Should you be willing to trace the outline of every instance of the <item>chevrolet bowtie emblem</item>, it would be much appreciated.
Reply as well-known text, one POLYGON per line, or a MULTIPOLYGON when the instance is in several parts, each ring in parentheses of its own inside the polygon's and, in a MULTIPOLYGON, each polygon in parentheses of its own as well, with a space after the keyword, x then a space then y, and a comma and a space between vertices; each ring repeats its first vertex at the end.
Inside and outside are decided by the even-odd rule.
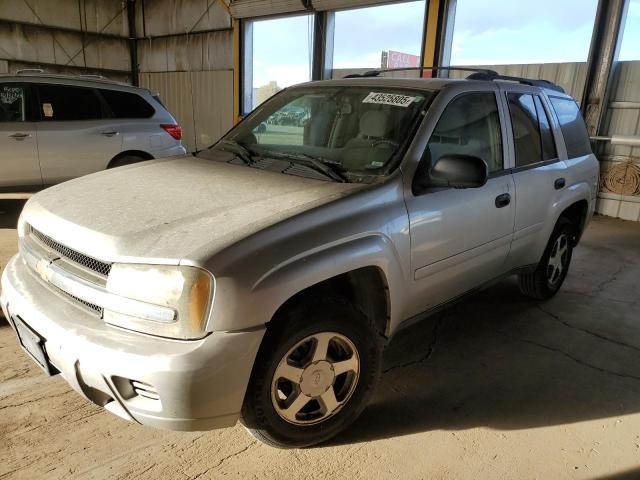
POLYGON ((48 281, 49 266, 49 262, 47 260, 41 259, 36 263, 35 268, 36 271, 44 281, 48 281))

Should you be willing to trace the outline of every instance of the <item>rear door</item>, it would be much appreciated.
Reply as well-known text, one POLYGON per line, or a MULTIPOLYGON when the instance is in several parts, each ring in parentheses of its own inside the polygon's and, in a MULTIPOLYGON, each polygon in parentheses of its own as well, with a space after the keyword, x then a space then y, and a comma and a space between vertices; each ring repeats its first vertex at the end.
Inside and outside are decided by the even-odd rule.
POLYGON ((406 196, 410 225, 411 249, 411 266, 415 289, 412 315, 435 306, 462 294, 502 274, 512 238, 515 209, 513 181, 506 160, 505 132, 501 117, 497 88, 488 86, 486 91, 466 92, 458 95, 449 101, 439 117, 417 171, 432 165, 443 155, 452 154, 473 155, 484 159, 489 168, 490 178, 483 187, 463 189, 432 189, 424 191, 413 191, 406 196))
POLYGON ((41 119, 37 126, 40 163, 44 185, 55 184, 69 179, 105 169, 112 158, 122 151, 122 136, 115 119, 110 118, 102 100, 94 88, 65 85, 37 84, 38 110, 41 119))
POLYGON ((513 176, 515 184, 516 203, 514 237, 509 260, 510 266, 517 267, 537 263, 542 253, 539 246, 547 243, 539 241, 553 212, 553 207, 566 184, 566 164, 560 160, 554 136, 558 133, 546 99, 536 88, 514 85, 503 88, 503 100, 507 105, 510 127, 509 132, 512 139, 514 162, 513 176))
POLYGON ((38 159, 37 132, 31 117, 30 90, 28 84, 18 83, 1 83, 0 88, 0 188, 15 187, 41 187, 42 179, 38 159))

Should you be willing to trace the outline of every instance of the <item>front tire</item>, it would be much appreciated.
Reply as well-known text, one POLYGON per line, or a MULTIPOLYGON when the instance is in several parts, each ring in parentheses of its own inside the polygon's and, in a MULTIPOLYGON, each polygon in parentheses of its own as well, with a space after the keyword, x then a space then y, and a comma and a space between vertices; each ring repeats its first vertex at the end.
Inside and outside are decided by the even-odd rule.
POLYGON ((242 411, 242 422, 252 435, 262 442, 280 448, 299 448, 318 444, 334 436, 349 426, 364 409, 380 374, 382 343, 368 319, 353 306, 339 299, 331 299, 309 304, 302 304, 286 312, 269 327, 254 366, 242 411))
POLYGON ((525 295, 540 300, 548 299, 556 294, 562 285, 568 272, 571 260, 575 236, 575 229, 572 223, 564 218, 560 218, 552 234, 541 259, 535 271, 531 273, 518 275, 520 291, 525 295))

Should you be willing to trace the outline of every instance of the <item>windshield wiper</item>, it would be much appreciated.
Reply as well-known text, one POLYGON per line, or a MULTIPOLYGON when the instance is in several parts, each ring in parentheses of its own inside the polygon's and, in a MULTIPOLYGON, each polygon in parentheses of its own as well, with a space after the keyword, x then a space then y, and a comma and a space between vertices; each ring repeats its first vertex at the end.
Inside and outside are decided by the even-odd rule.
POLYGON ((218 145, 223 145, 223 150, 229 151, 235 154, 248 165, 252 165, 254 162, 253 154, 251 152, 246 146, 234 140, 224 139, 212 148, 217 148, 218 145))
POLYGON ((263 157, 279 158, 286 159, 294 163, 300 163, 340 183, 345 183, 349 181, 338 169, 336 165, 315 157, 306 154, 298 153, 289 153, 274 151, 269 151, 262 154, 263 157))

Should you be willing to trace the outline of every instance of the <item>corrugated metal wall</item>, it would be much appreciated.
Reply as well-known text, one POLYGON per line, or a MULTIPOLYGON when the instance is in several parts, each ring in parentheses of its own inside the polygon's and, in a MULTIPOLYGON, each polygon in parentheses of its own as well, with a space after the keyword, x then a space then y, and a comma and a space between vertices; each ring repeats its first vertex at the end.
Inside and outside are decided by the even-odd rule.
POLYGON ((0 0, 0 72, 12 72, 24 68, 42 68, 51 73, 67 73, 71 74, 88 73, 101 74, 119 80, 128 80, 130 70, 130 59, 128 47, 128 27, 125 2, 118 2, 98 0, 0 0))
POLYGON ((230 14, 226 5, 222 0, 140 0, 137 5, 136 17, 139 40, 138 49, 141 84, 159 92, 162 100, 183 127, 183 141, 190 152, 208 147, 232 126, 233 118, 233 33, 230 14))
POLYGON ((189 151, 201 150, 210 146, 223 134, 230 129, 233 123, 233 96, 228 94, 233 91, 233 71, 195 71, 193 72, 170 72, 140 73, 140 85, 159 92, 163 102, 176 118, 183 129, 183 142, 189 151))
MULTIPOLYGON (((617 217, 629 220, 640 221, 640 147, 635 147, 620 145, 613 145, 607 142, 603 142, 598 146, 597 153, 601 163, 601 190, 598 211, 605 215, 617 217)), ((613 90, 606 120, 606 136, 619 135, 640 136, 640 60, 631 62, 619 62, 614 81, 613 90)))

